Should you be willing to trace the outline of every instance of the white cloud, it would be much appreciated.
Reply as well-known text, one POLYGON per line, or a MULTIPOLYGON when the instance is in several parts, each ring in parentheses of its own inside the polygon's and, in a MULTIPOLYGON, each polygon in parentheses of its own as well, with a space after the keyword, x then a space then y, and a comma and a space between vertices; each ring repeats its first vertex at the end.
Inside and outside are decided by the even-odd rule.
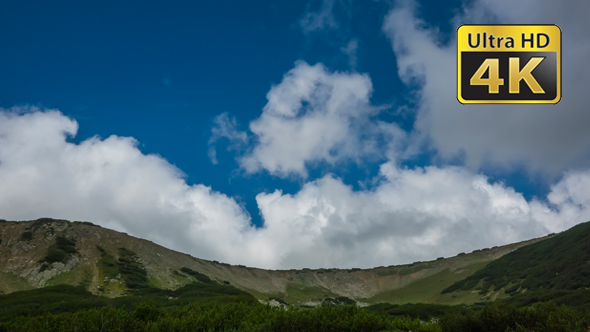
POLYGON ((562 28, 562 57, 563 99, 556 105, 460 105, 456 99, 456 47, 454 36, 449 45, 440 45, 436 30, 427 28, 426 24, 415 16, 414 3, 406 1, 392 10, 385 20, 383 29, 391 41, 397 58, 400 77, 408 84, 420 83, 417 117, 415 127, 425 140, 429 140, 442 158, 447 160, 464 153, 467 165, 474 169, 486 164, 508 167, 517 164, 524 164, 532 171, 557 176, 570 167, 586 167, 590 158, 590 133, 585 126, 590 120, 587 106, 590 102, 590 95, 585 91, 590 80, 590 67, 585 65, 590 49, 590 21, 583 16, 590 11, 590 2, 585 1, 571 2, 566 5, 547 0, 541 1, 526 0, 517 2, 505 0, 499 1, 480 0, 473 3, 454 19, 455 25, 500 23, 517 24, 556 24, 562 28))
POLYGON ((379 183, 371 190, 354 191, 339 179, 329 176, 306 184, 294 196, 278 192, 258 194, 257 199, 265 224, 263 228, 252 227, 247 213, 233 199, 202 185, 187 186, 182 172, 157 155, 144 155, 137 148, 137 142, 131 138, 112 136, 105 139, 94 137, 77 144, 67 142, 67 137, 75 135, 79 125, 57 111, 41 111, 35 108, 0 110, 0 210, 4 219, 23 220, 46 216, 74 220, 86 220, 132 234, 198 257, 268 268, 317 267, 365 267, 403 263, 452 255, 459 252, 513 242, 565 229, 590 218, 590 193, 585 189, 590 183, 590 170, 571 172, 553 186, 546 203, 539 201, 527 202, 520 194, 500 183, 490 184, 484 176, 457 167, 401 169, 391 162, 382 164, 379 183))
MULTIPOLYGON (((566 221, 564 217, 566 205, 560 204, 559 209, 551 210, 541 202, 528 203, 521 194, 499 183, 490 184, 484 176, 475 174, 465 169, 452 167, 442 168, 430 167, 412 170, 396 168, 393 164, 388 163, 381 166, 383 181, 375 190, 355 192, 339 180, 329 176, 307 184, 296 195, 286 195, 279 191, 269 194, 258 194, 257 200, 266 223, 264 231, 273 235, 267 237, 275 241, 284 266, 311 267, 327 267, 332 266, 363 267, 404 263, 444 256, 451 256, 463 251, 506 244, 547 234, 548 230, 559 231, 577 224, 584 213, 587 218, 590 204, 585 204, 577 214, 566 221), (535 217, 550 210, 549 215, 538 221, 535 217)), ((590 174, 582 173, 577 175, 589 180, 590 174)))
POLYGON ((250 129, 257 141, 250 152, 238 159, 241 165, 249 173, 265 170, 274 175, 285 177, 293 174, 307 177, 307 163, 324 162, 331 164, 344 160, 355 162, 362 162, 361 157, 376 156, 384 154, 377 146, 377 140, 385 135, 394 146, 400 146, 406 135, 397 125, 371 121, 371 117, 377 114, 379 109, 370 104, 372 85, 367 74, 330 72, 321 64, 312 66, 300 61, 296 66, 285 75, 281 83, 271 88, 267 96, 268 101, 260 117, 250 123, 250 129))

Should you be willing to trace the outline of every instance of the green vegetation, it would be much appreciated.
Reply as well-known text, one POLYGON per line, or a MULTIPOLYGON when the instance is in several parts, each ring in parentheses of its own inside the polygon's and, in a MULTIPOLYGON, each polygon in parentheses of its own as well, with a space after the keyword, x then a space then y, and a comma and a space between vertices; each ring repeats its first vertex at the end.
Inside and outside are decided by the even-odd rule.
POLYGON ((52 287, 0 296, 0 331, 174 331, 409 331, 440 331, 434 323, 422 324, 419 320, 405 317, 391 317, 373 313, 353 306, 323 306, 311 310, 292 308, 288 310, 262 305, 251 296, 230 286, 225 286, 214 284, 194 283, 177 291, 147 294, 111 299, 92 295, 80 288, 65 286, 52 287), (212 293, 198 291, 205 289, 214 290, 212 293))
POLYGON ((231 303, 235 302, 258 303, 251 295, 231 286, 224 286, 216 284, 207 285, 200 283, 193 283, 175 290, 145 289, 137 294, 115 298, 108 298, 91 294, 82 287, 63 285, 52 286, 25 291, 16 292, 0 296, 0 321, 6 321, 15 316, 36 316, 49 313, 54 314, 100 308, 106 306, 131 310, 141 303, 148 301, 159 303, 161 307, 186 305, 195 301, 205 301, 209 303, 231 303))
POLYGON ((108 299, 95 296, 80 287, 76 287, 65 285, 59 285, 36 289, 16 292, 0 296, 0 321, 8 320, 12 317, 17 316, 34 316, 43 314, 47 312, 57 313, 61 312, 74 311, 78 309, 98 308, 107 305, 108 299))
POLYGON ((66 263, 72 255, 77 253, 75 246, 75 242, 66 238, 62 236, 56 236, 56 243, 50 246, 47 251, 46 255, 40 263, 46 263, 42 266, 47 267, 47 264, 51 264, 57 262, 66 263))
POLYGON ((513 305, 517 307, 521 307, 541 302, 552 302, 557 304, 561 304, 583 311, 590 311, 590 290, 584 289, 572 290, 541 290, 526 292, 501 300, 501 302, 513 305))
POLYGON ((176 308, 161 308, 151 303, 144 303, 129 311, 112 308, 93 309, 74 313, 50 314, 34 317, 16 317, 7 322, 0 323, 0 330, 5 331, 147 331, 279 331, 283 332, 300 331, 412 331, 424 332, 441 330, 434 323, 422 324, 418 319, 414 320, 403 317, 393 318, 372 314, 364 310, 351 306, 334 307, 326 306, 311 310, 299 309, 284 310, 256 304, 252 305, 243 303, 218 304, 198 303, 176 308))
POLYGON ((465 305, 458 305, 452 306, 436 304, 406 304, 400 305, 384 303, 380 303, 367 307, 367 310, 377 313, 390 315, 391 316, 408 316, 412 318, 419 318, 420 320, 427 321, 450 314, 466 314, 469 310, 465 305))
POLYGON ((136 295, 112 299, 93 295, 79 287, 59 286, 20 292, 0 296, 0 331, 48 331, 52 332, 71 331, 285 331, 401 331, 428 332, 533 332, 587 332, 590 321, 590 312, 585 313, 551 303, 545 303, 521 308, 500 304, 493 304, 482 307, 450 306, 420 304, 416 305, 396 305, 380 304, 365 309, 350 305, 325 304, 316 308, 307 309, 295 307, 277 308, 261 304, 250 295, 233 287, 211 283, 196 282, 174 291, 154 290, 136 295))
POLYGON ((544 303, 533 306, 517 309, 512 307, 500 304, 494 304, 484 307, 482 310, 476 311, 471 310, 460 313, 451 313, 440 318, 440 327, 442 331, 465 332, 478 332, 482 331, 499 332, 503 332, 507 331, 514 332, 583 332, 587 332, 590 321, 590 313, 581 313, 565 306, 559 306, 553 303, 544 303))
POLYGON ((516 295, 525 290, 529 291, 550 290, 573 290, 590 287, 590 235, 590 223, 587 222, 576 226, 552 238, 522 247, 490 263, 484 268, 463 280, 457 282, 442 291, 443 294, 459 290, 467 290, 476 289, 483 295, 493 289, 498 290, 505 288, 505 294, 516 295))
POLYGON ((195 278, 199 281, 205 283, 212 283, 213 281, 207 276, 203 274, 186 267, 182 267, 180 271, 191 276, 195 278))

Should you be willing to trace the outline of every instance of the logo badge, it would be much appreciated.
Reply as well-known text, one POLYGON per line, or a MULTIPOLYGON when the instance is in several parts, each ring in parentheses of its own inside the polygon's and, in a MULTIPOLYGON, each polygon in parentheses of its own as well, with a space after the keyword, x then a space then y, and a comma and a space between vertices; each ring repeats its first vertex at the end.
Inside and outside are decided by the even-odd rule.
POLYGON ((518 103, 540 103, 555 104, 561 100, 561 29, 555 25, 463 25, 457 29, 457 98, 462 104, 483 103, 507 104, 518 103))

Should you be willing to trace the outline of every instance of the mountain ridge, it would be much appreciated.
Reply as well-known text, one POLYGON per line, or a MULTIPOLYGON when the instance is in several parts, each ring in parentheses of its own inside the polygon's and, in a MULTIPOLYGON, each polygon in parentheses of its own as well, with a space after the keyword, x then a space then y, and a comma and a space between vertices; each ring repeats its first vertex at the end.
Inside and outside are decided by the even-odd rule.
POLYGON ((545 239, 544 237, 432 261, 367 269, 332 269, 268 270, 201 259, 163 247, 152 242, 108 229, 91 223, 44 218, 31 221, 0 221, 0 292, 5 293, 62 284, 83 286, 92 293, 112 297, 118 297, 133 291, 137 287, 152 287, 164 289, 176 289, 193 281, 201 274, 218 283, 230 284, 253 295, 261 301, 268 301, 273 298, 292 304, 316 305, 328 298, 349 298, 362 305, 381 302, 396 303, 420 302, 449 304, 472 303, 481 300, 481 295, 468 292, 460 296, 440 293, 444 288, 471 275, 488 263, 523 246, 545 239), (195 275, 185 271, 194 271, 195 275))

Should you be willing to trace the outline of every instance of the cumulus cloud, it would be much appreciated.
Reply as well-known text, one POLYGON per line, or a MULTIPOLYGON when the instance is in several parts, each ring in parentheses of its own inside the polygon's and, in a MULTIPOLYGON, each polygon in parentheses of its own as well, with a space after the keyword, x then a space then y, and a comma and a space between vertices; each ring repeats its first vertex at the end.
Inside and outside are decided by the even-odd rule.
POLYGON ((321 63, 311 66, 304 62, 298 62, 295 67, 286 74, 281 83, 271 88, 267 95, 268 102, 263 109, 261 116, 250 123, 250 130, 254 135, 256 141, 251 150, 239 159, 241 166, 250 174, 264 169, 273 175, 284 177, 294 174, 303 177, 307 177, 307 163, 322 162, 333 164, 343 160, 361 162, 363 157, 377 156, 383 153, 376 143, 385 136, 392 146, 400 147, 406 135, 396 124, 374 121, 370 118, 378 113, 379 109, 371 104, 372 83, 366 74, 352 73, 330 72, 321 63))
POLYGON ((490 183, 486 177, 459 167, 400 169, 390 162, 381 166, 382 183, 372 191, 354 191, 340 180, 330 176, 308 183, 295 195, 283 194, 279 191, 268 194, 258 194, 257 200, 265 221, 265 232, 275 234, 268 239, 274 239, 283 259, 282 265, 304 267, 348 266, 367 267, 393 263, 404 263, 442 256, 452 256, 463 251, 511 243, 546 234, 550 231, 561 231, 589 218, 590 212, 587 191, 577 190, 579 181, 590 181, 590 172, 570 174, 557 184, 549 197, 552 208, 539 201, 527 202, 520 193, 500 183, 490 183), (284 234, 292 234, 289 239, 284 234))
POLYGON ((522 240, 565 229, 590 218, 590 193, 585 189, 590 183, 590 171, 584 170, 568 173, 554 186, 546 201, 527 202, 520 194, 500 183, 490 183, 486 177, 461 167, 433 167, 404 169, 391 162, 381 165, 379 183, 371 190, 355 191, 336 177, 329 175, 304 185, 300 191, 292 195, 280 192, 261 193, 256 197, 264 222, 262 229, 251 226, 248 214, 234 199, 203 185, 186 185, 183 173, 160 156, 141 153, 134 138, 113 136, 104 139, 94 137, 76 144, 67 141, 77 133, 78 123, 57 111, 28 108, 0 109, 0 210, 4 219, 23 220, 46 216, 74 220, 86 220, 156 242, 173 249, 189 253, 197 257, 268 268, 333 267, 365 267, 403 263, 452 255, 464 251, 522 240))
POLYGON ((508 167, 517 164, 525 165, 532 171, 555 176, 567 168, 585 166, 590 159, 590 134, 585 124, 590 122, 590 114, 587 110, 590 96, 586 91, 587 83, 590 79, 590 67, 585 65, 590 49, 590 22, 584 16, 590 9, 590 1, 572 2, 565 6, 549 1, 499 1, 479 0, 472 3, 453 20, 455 27, 461 24, 486 24, 495 23, 518 24, 557 24, 563 31, 562 40, 563 50, 562 57, 563 99, 556 105, 462 105, 457 102, 455 85, 456 41, 453 37, 448 45, 441 43, 437 30, 431 27, 416 16, 415 3, 410 1, 402 2, 392 10, 385 19, 383 29, 391 41, 397 59, 400 77, 406 84, 419 86, 417 93, 419 99, 415 128, 422 138, 431 142, 440 157, 447 161, 462 154, 469 168, 476 169, 484 164, 508 167))

